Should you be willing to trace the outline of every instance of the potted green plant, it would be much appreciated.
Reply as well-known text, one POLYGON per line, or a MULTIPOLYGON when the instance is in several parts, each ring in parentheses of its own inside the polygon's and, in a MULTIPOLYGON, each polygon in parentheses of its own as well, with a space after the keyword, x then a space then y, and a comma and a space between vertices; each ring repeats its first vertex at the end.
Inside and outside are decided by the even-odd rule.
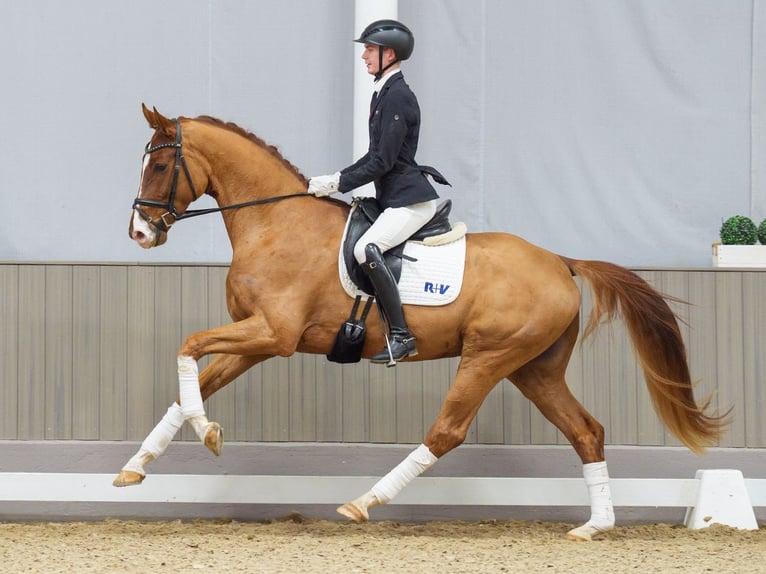
POLYGON ((720 267, 766 267, 766 219, 758 227, 749 217, 741 215, 735 215, 723 221, 719 233, 721 241, 713 244, 713 265, 720 267), (755 244, 760 240, 761 245, 755 244))

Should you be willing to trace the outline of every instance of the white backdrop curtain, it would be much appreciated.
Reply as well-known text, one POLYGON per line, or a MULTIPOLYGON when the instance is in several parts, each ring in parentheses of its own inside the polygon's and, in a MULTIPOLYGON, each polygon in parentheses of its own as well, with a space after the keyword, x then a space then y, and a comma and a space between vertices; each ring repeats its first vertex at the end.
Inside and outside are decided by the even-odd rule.
MULTIPOLYGON (((722 219, 735 214, 750 215, 758 224, 766 215, 766 0, 475 0, 399 0, 399 16, 416 34, 415 52, 403 72, 419 98, 424 116, 419 160, 442 170, 455 187, 439 190, 454 200, 453 219, 465 221, 471 231, 512 231, 553 251, 579 258, 604 259, 631 266, 707 267, 722 219)), ((351 41, 356 35, 352 0, 225 0, 139 0, 125 3, 75 0, 69 2, 0 0, 0 49, 6 55, 0 123, 0 186, 5 218, 0 230, 0 260, 228 262, 230 251, 219 215, 185 221, 174 227, 166 247, 144 252, 126 234, 131 202, 137 188, 142 148, 151 133, 139 111, 142 101, 170 116, 208 114, 238 123, 276 146, 307 175, 329 173, 352 162, 352 101, 354 66, 361 66, 351 41)))

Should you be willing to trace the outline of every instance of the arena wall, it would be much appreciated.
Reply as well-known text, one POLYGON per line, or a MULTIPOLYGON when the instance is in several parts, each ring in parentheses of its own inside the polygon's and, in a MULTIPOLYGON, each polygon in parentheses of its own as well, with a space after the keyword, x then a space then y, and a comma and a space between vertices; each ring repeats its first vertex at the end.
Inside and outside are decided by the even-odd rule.
MULTIPOLYGON (((0 440, 142 440, 177 396, 176 351, 186 334, 228 322, 224 291, 226 265, 0 264, 0 288, 4 294, 0 335, 1 365, 0 440)), ((258 365, 207 401, 211 419, 220 421, 231 441, 419 443, 436 415, 455 371, 457 358, 408 364, 389 369, 363 362, 355 365, 337 365, 320 356, 297 354, 288 358, 275 358, 258 365)), ((763 349, 766 288, 763 270, 645 269, 637 271, 660 290, 691 303, 673 306, 686 323, 682 325, 693 378, 698 379, 697 396, 702 398, 713 392, 713 406, 722 411, 732 405, 735 421, 719 447, 766 447, 766 420, 763 415, 766 356, 763 349)), ((659 425, 622 324, 618 320, 576 349, 567 375, 573 394, 604 424, 608 445, 674 446, 679 444, 659 425)), ((565 440, 507 380, 494 388, 469 431, 467 443, 510 445, 565 445, 565 440)), ((582 321, 590 314, 589 292, 584 290, 582 321)), ((180 439, 195 440, 188 428, 180 439)))

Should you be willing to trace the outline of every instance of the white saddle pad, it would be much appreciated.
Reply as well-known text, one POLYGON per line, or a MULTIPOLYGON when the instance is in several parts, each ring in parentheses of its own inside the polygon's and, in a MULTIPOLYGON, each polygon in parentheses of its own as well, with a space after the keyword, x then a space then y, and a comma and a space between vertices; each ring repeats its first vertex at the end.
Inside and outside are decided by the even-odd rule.
MULTIPOLYGON (((403 304, 434 306, 445 305, 455 300, 459 294, 462 286, 465 262, 465 235, 458 240, 442 245, 425 245, 419 242, 409 241, 405 244, 404 254, 418 261, 403 260, 401 277, 398 284, 401 298, 403 304)), ((345 240, 348 224, 344 233, 338 260, 340 281, 347 294, 352 297, 359 295, 368 297, 372 295, 359 290, 348 274, 344 260, 342 247, 345 240)))

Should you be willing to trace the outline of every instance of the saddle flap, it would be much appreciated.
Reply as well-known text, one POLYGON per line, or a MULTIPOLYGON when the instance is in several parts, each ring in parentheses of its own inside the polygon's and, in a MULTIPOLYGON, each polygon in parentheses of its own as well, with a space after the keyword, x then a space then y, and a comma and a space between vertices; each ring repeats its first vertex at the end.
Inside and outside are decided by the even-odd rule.
MULTIPOLYGON (((374 290, 370 281, 357 262, 353 253, 354 247, 361 237, 378 217, 382 211, 379 204, 375 198, 362 198, 351 211, 347 227, 346 234, 342 250, 347 271, 350 277, 360 290, 368 294, 373 294, 374 290)), ((384 253, 384 258, 397 283, 401 275, 402 259, 404 244, 400 245, 384 253)))
MULTIPOLYGON (((349 276, 359 289, 371 295, 374 291, 372 285, 353 255, 354 246, 362 236, 382 212, 381 206, 376 199, 367 197, 358 201, 351 212, 347 226, 346 234, 342 250, 347 271, 349 276)), ((449 220, 453 201, 447 199, 439 205, 435 214, 427 223, 409 239, 416 241, 423 241, 430 237, 442 235, 451 231, 452 227, 449 220)), ((405 242, 389 250, 383 254, 386 263, 398 282, 401 276, 405 242)))

